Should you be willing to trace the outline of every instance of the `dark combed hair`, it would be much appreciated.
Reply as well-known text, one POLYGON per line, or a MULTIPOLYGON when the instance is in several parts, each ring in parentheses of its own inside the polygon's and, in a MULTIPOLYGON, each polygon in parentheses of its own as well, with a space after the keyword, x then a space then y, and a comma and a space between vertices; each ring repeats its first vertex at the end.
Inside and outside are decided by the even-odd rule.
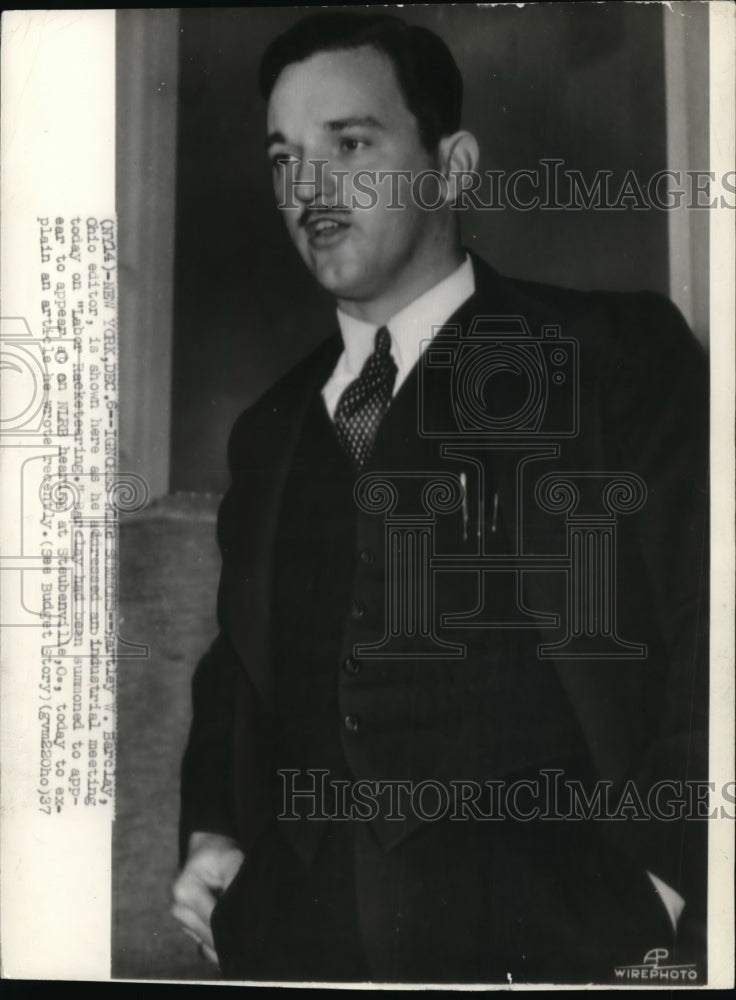
POLYGON ((411 25, 392 15, 332 11, 305 17, 270 43, 262 58, 259 79, 261 95, 268 99, 281 72, 288 66, 322 52, 345 50, 368 46, 384 53, 391 60, 408 108, 418 121, 422 144, 429 150, 434 150, 441 138, 459 130, 463 91, 462 76, 448 47, 439 37, 427 28, 411 25))

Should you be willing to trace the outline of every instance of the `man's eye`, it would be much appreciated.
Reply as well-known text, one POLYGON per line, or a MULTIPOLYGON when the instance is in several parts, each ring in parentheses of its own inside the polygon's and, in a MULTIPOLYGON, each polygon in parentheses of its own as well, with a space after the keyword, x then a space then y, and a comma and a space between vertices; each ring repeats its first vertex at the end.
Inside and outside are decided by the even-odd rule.
POLYGON ((345 137, 340 140, 340 147, 343 152, 354 152, 366 146, 367 144, 365 140, 349 137, 345 137))
POLYGON ((298 162, 298 158, 291 154, 283 153, 274 155, 271 159, 272 168, 275 170, 284 168, 287 164, 291 163, 293 164, 298 162))

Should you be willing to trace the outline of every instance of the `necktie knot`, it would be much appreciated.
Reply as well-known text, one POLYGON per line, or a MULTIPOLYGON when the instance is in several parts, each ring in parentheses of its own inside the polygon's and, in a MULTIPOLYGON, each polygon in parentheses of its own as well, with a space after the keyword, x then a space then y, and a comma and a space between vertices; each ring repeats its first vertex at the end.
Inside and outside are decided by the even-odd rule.
POLYGON ((374 346, 374 350, 377 355, 386 356, 390 354, 391 342, 390 334, 387 328, 383 326, 376 331, 374 346))
POLYGON ((373 351, 367 359, 358 378, 349 384, 339 399, 335 412, 335 426, 340 443, 352 458, 356 471, 360 471, 367 460, 373 447, 379 426, 390 404, 397 372, 397 366, 391 354, 391 338, 387 327, 381 327, 376 332, 373 351))

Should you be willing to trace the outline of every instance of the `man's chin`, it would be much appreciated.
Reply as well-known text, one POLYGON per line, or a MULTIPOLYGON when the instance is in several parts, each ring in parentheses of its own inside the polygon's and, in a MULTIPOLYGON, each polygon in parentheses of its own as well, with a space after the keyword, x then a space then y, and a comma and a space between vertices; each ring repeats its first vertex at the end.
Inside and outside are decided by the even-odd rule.
POLYGON ((321 287, 336 298, 362 298, 362 289, 365 283, 365 277, 360 269, 353 266, 336 263, 316 262, 311 265, 310 269, 321 287))

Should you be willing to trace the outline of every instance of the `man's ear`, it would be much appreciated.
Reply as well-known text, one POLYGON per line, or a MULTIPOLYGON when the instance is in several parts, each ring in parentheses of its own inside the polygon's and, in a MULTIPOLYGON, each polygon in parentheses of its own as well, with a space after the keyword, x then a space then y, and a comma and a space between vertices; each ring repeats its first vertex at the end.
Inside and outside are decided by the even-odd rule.
POLYGON ((457 200, 458 192, 463 188, 459 177, 463 174, 475 172, 478 164, 480 152, 477 140, 473 134, 467 131, 459 131, 441 139, 438 147, 440 170, 447 180, 448 184, 447 202, 453 203, 457 200))

